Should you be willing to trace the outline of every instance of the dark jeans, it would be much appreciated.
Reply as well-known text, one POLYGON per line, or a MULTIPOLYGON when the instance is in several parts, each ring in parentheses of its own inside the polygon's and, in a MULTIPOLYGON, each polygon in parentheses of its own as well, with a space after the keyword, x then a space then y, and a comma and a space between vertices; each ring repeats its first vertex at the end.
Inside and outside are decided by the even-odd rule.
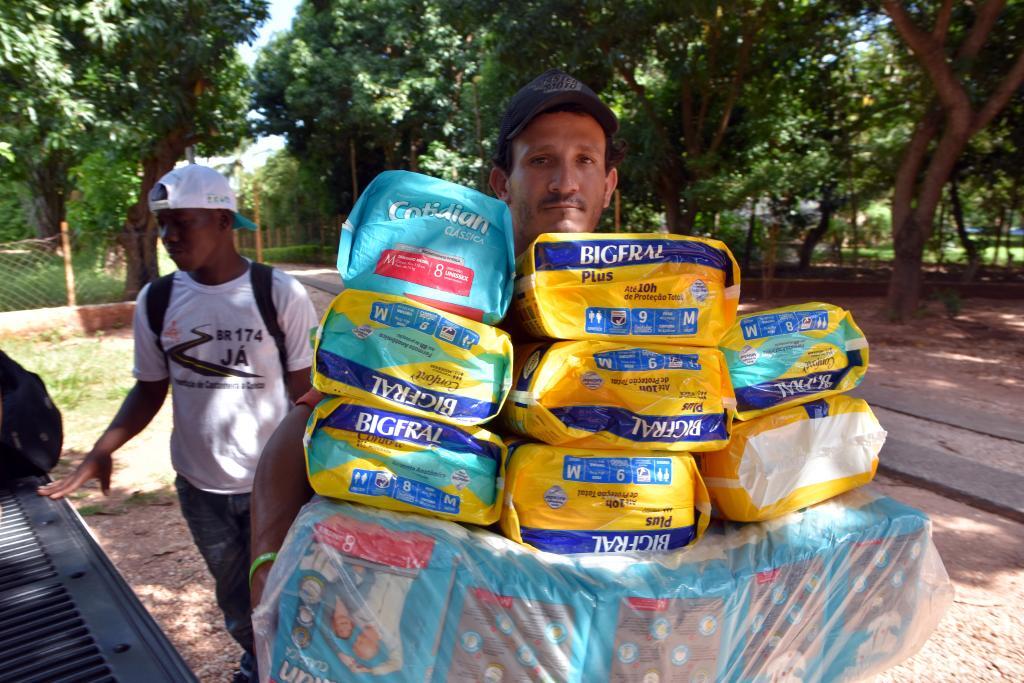
POLYGON ((226 629, 245 651, 240 662, 241 671, 250 675, 253 681, 257 681, 253 642, 248 574, 250 562, 250 494, 215 494, 198 489, 179 475, 175 481, 182 514, 188 525, 194 541, 215 581, 217 602, 224 615, 226 629))

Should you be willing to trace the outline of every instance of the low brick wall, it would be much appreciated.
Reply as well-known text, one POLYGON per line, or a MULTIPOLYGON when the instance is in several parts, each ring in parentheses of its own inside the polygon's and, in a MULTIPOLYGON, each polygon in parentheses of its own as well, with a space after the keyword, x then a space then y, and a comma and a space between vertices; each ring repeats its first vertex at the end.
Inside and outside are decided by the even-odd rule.
POLYGON ((130 327, 135 307, 135 302, 120 302, 116 303, 72 307, 59 307, 0 313, 0 337, 5 337, 44 333, 51 330, 58 330, 69 333, 89 333, 121 327, 130 327))

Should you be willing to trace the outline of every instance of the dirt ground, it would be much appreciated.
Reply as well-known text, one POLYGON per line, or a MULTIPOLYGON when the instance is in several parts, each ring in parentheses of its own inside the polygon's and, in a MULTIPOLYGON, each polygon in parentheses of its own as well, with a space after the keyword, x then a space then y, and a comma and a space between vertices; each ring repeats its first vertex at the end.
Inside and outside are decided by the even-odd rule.
MULTIPOLYGON (((225 681, 236 664, 239 651, 222 627, 209 578, 180 517, 172 487, 167 444, 170 425, 169 401, 153 425, 117 455, 112 494, 104 500, 97 487, 75 502, 102 546, 203 682, 225 681)), ((877 681, 1024 680, 1024 526, 923 490, 881 477, 874 483, 886 494, 926 511, 933 519, 935 541, 956 589, 956 601, 929 642, 917 655, 879 677, 877 681)), ((891 325, 881 313, 882 301, 875 299, 831 300, 852 310, 871 343, 871 378, 888 386, 923 392, 948 402, 958 402, 1018 420, 1024 394, 1024 302, 964 300, 962 313, 954 320, 947 319, 940 304, 933 302, 923 316, 906 326, 891 325)), ((54 476, 66 473, 81 459, 81 453, 67 452, 54 476)), ((132 345, 129 333, 108 334, 103 343, 132 345)), ((333 297, 311 289, 320 312, 333 297)), ((747 311, 795 302, 774 301, 743 307, 747 311)))

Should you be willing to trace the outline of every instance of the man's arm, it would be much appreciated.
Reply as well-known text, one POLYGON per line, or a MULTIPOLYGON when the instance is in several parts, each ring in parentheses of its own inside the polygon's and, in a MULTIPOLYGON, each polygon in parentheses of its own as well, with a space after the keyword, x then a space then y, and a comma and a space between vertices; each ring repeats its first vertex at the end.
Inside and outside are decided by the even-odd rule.
POLYGON ((311 373, 311 368, 307 367, 302 369, 286 372, 285 382, 289 398, 293 403, 311 389, 310 379, 311 373))
POLYGON ((114 419, 72 475, 39 488, 38 493, 56 500, 73 492, 86 482, 94 478, 99 479, 103 494, 108 495, 112 469, 112 453, 122 446, 146 427, 159 411, 166 397, 169 382, 167 378, 155 381, 138 381, 126 397, 114 419))
MULTIPOLYGON (((308 405, 300 404, 293 407, 277 428, 265 446, 255 473, 251 501, 251 551, 253 560, 265 553, 279 551, 290 527, 302 506, 312 498, 313 492, 307 480, 303 446, 304 428, 313 409, 308 405)), ((270 564, 265 562, 257 570, 252 579, 251 604, 255 607, 260 601, 270 564)))

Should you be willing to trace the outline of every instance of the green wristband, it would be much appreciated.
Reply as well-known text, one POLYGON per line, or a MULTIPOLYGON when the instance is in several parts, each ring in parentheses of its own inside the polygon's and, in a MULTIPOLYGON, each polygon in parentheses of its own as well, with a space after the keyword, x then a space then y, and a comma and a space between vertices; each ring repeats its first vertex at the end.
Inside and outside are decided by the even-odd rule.
POLYGON ((278 553, 276 552, 267 552, 256 557, 251 566, 249 572, 249 586, 251 591, 253 577, 258 568, 262 565, 268 562, 272 562, 276 560, 278 553))

